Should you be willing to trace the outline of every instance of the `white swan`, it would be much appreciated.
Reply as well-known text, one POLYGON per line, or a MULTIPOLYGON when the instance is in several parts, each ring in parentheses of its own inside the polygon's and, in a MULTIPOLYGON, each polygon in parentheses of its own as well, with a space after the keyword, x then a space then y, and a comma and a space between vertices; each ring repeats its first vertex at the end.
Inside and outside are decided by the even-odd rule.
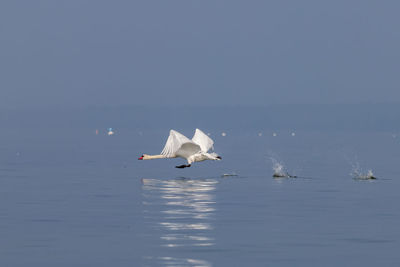
POLYGON ((160 155, 150 155, 144 154, 137 159, 141 160, 145 160, 167 158, 173 158, 180 157, 186 159, 188 163, 187 165, 176 166, 176 168, 181 168, 190 167, 193 162, 208 160, 221 160, 221 157, 215 153, 208 153, 209 149, 213 148, 214 141, 199 129, 196 129, 195 133, 191 141, 185 136, 174 130, 171 130, 167 141, 163 150, 160 155))

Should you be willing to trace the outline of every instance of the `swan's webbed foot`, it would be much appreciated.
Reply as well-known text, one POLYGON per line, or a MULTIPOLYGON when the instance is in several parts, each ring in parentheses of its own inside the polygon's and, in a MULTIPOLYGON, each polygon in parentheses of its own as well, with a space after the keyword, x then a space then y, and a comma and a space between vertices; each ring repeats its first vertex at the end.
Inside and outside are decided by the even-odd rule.
POLYGON ((182 168, 191 167, 191 165, 189 164, 187 165, 181 165, 175 167, 177 168, 182 168))

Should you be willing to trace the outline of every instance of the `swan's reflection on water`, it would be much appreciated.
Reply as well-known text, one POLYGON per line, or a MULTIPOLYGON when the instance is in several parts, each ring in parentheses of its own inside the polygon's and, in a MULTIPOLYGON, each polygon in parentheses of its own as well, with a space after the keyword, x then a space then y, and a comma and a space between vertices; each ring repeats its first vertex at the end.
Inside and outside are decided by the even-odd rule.
MULTIPOLYGON (((143 196, 144 196, 143 202, 146 219, 151 227, 158 232, 162 247, 170 248, 189 247, 213 247, 215 240, 212 236, 213 227, 212 223, 215 211, 215 197, 214 192, 216 188, 217 181, 213 179, 195 179, 180 178, 170 180, 142 179, 143 196)), ((173 265, 178 262, 185 266, 212 266, 206 261, 189 258, 173 257, 157 257, 167 265, 173 265)), ((179 254, 180 250, 170 251, 179 254)))

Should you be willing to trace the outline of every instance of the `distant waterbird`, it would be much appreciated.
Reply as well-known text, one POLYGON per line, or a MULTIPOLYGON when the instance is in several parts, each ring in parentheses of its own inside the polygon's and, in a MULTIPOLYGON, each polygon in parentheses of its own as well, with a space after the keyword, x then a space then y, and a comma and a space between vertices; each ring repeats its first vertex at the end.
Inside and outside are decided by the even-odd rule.
POLYGON ((174 130, 170 130, 170 134, 168 138, 164 148, 160 155, 152 155, 144 154, 137 159, 142 160, 158 159, 167 158, 175 158, 179 157, 187 160, 188 165, 180 165, 175 168, 183 168, 190 167, 193 162, 198 162, 206 160, 221 160, 221 158, 218 154, 214 153, 208 153, 209 150, 213 148, 214 141, 208 136, 200 130, 196 129, 193 137, 191 140, 185 136, 178 132, 174 130))

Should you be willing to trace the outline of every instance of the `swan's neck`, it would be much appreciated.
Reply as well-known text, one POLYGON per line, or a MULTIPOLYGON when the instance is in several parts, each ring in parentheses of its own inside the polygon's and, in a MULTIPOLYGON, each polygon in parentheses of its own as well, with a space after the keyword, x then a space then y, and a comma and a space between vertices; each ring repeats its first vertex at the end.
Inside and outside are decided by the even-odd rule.
POLYGON ((162 155, 150 155, 144 154, 143 156, 143 160, 159 159, 166 158, 166 156, 162 155))

